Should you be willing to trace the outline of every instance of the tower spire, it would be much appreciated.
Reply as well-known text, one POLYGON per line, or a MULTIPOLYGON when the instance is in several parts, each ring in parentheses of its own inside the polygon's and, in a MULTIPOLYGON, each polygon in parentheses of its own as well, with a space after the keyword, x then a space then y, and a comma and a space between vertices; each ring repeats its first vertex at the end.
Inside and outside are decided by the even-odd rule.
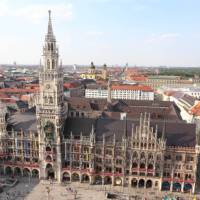
POLYGON ((48 28, 48 35, 53 35, 53 31, 51 17, 51 10, 48 10, 49 15, 48 28))

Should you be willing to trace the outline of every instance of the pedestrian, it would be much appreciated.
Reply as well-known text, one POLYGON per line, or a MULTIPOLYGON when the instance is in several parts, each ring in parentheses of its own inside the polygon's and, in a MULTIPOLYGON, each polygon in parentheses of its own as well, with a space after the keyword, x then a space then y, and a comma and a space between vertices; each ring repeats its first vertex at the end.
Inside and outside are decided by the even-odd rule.
POLYGON ((77 195, 77 191, 75 189, 74 194, 74 199, 76 199, 77 195))

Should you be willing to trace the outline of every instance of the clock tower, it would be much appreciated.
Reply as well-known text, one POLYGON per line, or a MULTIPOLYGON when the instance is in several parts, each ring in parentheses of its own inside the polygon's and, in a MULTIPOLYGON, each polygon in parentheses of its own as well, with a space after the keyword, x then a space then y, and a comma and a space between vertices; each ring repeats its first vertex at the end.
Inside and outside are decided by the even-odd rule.
POLYGON ((63 75, 62 66, 59 62, 59 56, 58 49, 56 45, 56 40, 53 31, 51 17, 51 11, 49 11, 49 16, 48 29, 47 33, 45 37, 45 41, 43 49, 43 58, 39 73, 39 81, 40 89, 38 103, 36 111, 37 119, 37 126, 39 137, 39 154, 40 176, 41 179, 56 179, 59 183, 61 180, 61 170, 62 166, 61 153, 61 144, 63 127, 67 114, 67 106, 64 102, 63 95, 63 75))

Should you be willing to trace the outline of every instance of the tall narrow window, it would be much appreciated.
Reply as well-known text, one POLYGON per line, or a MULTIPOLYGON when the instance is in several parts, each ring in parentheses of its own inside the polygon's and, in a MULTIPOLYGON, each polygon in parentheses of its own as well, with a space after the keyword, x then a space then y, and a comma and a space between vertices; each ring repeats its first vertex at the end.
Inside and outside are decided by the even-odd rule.
POLYGON ((47 63, 47 68, 50 69, 50 62, 48 58, 47 63))
POLYGON ((49 103, 52 104, 53 102, 53 97, 50 96, 49 99, 49 103))
POLYGON ((49 42, 48 44, 48 50, 50 51, 51 50, 51 46, 49 42))
POLYGON ((51 43, 51 51, 53 51, 53 43, 51 43))
POLYGON ((52 69, 56 68, 55 67, 55 62, 56 61, 52 60, 52 69))
POLYGON ((46 104, 47 102, 48 104, 48 99, 46 95, 44 98, 46 104))

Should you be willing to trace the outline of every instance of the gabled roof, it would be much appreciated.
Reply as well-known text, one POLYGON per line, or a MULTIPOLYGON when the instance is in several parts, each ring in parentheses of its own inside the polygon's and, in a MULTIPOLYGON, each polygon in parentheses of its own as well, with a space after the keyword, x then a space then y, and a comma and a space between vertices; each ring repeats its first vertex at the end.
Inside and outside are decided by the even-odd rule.
MULTIPOLYGON (((69 137, 71 133, 76 136, 76 135, 80 135, 81 132, 83 136, 89 136, 94 125, 94 128, 97 140, 102 139, 103 133, 107 140, 111 139, 115 133, 116 140, 121 141, 122 137, 125 133, 125 129, 127 129, 127 134, 130 138, 132 129, 132 125, 136 126, 139 125, 139 120, 129 120, 126 122, 125 120, 109 119, 104 119, 98 118, 100 119, 80 118, 67 118, 65 123, 64 134, 65 137, 69 137)), ((195 124, 186 124, 188 123, 173 121, 175 122, 165 122, 165 132, 166 130, 165 137, 167 142, 167 146, 174 146, 191 147, 195 147, 196 141, 195 124)), ((164 121, 151 121, 151 126, 155 128, 156 124, 158 127, 158 137, 161 137, 164 124, 164 121)))

